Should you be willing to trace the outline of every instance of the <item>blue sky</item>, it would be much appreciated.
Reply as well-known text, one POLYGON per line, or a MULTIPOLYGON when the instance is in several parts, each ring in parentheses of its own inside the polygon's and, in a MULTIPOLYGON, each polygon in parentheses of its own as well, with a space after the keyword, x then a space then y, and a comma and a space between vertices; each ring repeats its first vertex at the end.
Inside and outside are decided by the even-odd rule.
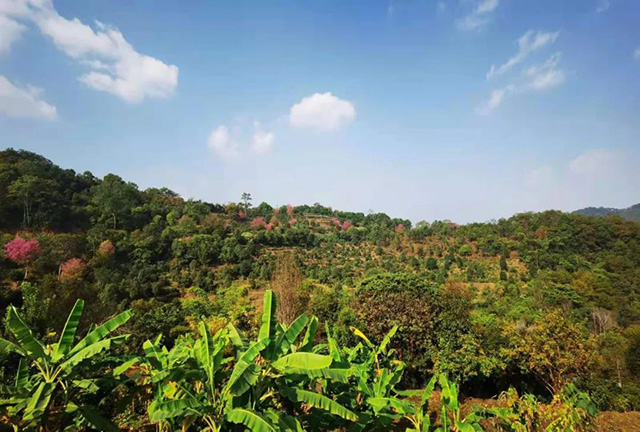
POLYGON ((261 1, 195 2, 119 0, 53 1, 41 0, 0 0, 0 145, 39 152, 60 165, 102 176, 112 171, 144 188, 166 186, 185 196, 216 202, 237 201, 243 191, 252 193, 255 203, 298 204, 319 202, 345 210, 380 211, 414 220, 484 221, 526 211, 553 208, 569 210, 591 205, 625 207, 640 201, 640 24, 640 2, 629 0, 528 0, 261 1))

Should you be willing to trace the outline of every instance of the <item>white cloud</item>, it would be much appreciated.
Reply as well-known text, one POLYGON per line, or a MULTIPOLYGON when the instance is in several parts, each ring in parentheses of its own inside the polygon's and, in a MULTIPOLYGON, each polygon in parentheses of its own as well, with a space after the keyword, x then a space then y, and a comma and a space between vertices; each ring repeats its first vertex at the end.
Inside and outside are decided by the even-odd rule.
POLYGON ((0 54, 7 52, 12 45, 15 41, 19 40, 23 32, 26 28, 25 26, 11 19, 6 16, 0 14, 0 54))
POLYGON ((230 134, 226 126, 220 125, 212 131, 209 137, 208 142, 209 147, 217 154, 226 158, 230 158, 238 156, 238 144, 230 134))
POLYGON ((168 65, 157 59, 140 53, 127 41, 119 30, 96 21, 94 29, 77 19, 67 19, 58 14, 50 0, 0 0, 0 13, 17 18, 31 21, 37 25, 41 32, 52 40, 57 48, 91 70, 79 77, 80 81, 93 89, 111 93, 130 103, 140 102, 145 98, 162 98, 170 96, 176 88, 178 79, 178 66, 168 65))
POLYGON ((257 129, 254 133, 252 140, 251 149, 254 152, 260 154, 268 153, 271 149, 274 143, 275 139, 275 135, 270 132, 265 132, 259 129, 257 129))
POLYGON ((598 4, 596 9, 596 13, 602 13, 606 11, 610 8, 611 4, 609 0, 600 0, 598 4))
POLYGON ((617 159, 616 155, 613 151, 599 149, 601 150, 591 150, 584 153, 575 158, 570 164, 569 167, 570 171, 575 174, 587 174, 591 175, 596 174, 610 174, 615 168, 617 159))
POLYGON ((476 112, 482 115, 487 115, 501 106, 507 96, 518 93, 520 94, 530 92, 544 92, 560 86, 566 81, 566 74, 564 70, 557 68, 561 58, 561 53, 556 53, 547 60, 543 64, 532 66, 526 69, 518 81, 505 87, 493 90, 490 95, 487 101, 480 105, 476 112))
POLYGON ((531 81, 528 85, 531 90, 538 91, 546 91, 559 86, 565 82, 565 73, 563 70, 556 68, 561 59, 561 53, 556 53, 542 65, 538 66, 533 66, 526 70, 526 75, 530 77, 531 81))
POLYGON ((518 52, 505 63, 497 67, 493 64, 487 75, 487 79, 505 73, 523 61, 532 53, 546 46, 554 43, 560 34, 560 31, 552 32, 545 32, 529 30, 522 36, 518 40, 518 52))
POLYGON ((511 85, 503 88, 494 89, 491 93, 488 100, 477 109, 477 113, 483 115, 488 115, 494 110, 501 106, 505 98, 517 89, 511 85))
POLYGON ((224 125, 217 126, 210 134, 208 140, 209 147, 218 155, 226 159, 234 159, 242 156, 249 151, 256 154, 266 154, 271 150, 275 142, 275 134, 262 130, 260 122, 253 122, 253 133, 246 132, 246 123, 243 127, 241 120, 234 121, 235 126, 228 128, 224 125))
POLYGON ((292 106, 290 110, 289 120, 292 127, 311 128, 321 131, 330 131, 338 129, 351 123, 355 117, 356 113, 353 103, 339 98, 329 92, 325 93, 316 93, 310 96, 304 98, 298 103, 292 106))
POLYGON ((28 117, 52 119, 56 117, 56 108, 40 99, 41 94, 41 90, 34 87, 21 88, 13 84, 5 77, 0 74, 0 113, 12 117, 28 117))
POLYGON ((462 30, 477 30, 489 23, 491 19, 491 14, 496 10, 499 5, 499 0, 480 0, 469 14, 462 18, 456 21, 457 27, 462 30))

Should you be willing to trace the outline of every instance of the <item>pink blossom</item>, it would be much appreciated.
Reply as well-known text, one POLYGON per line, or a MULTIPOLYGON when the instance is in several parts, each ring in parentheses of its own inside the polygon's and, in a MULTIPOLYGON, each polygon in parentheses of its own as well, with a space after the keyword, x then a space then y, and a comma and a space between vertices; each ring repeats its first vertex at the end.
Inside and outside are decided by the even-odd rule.
POLYGON ((264 217, 260 216, 253 219, 253 220, 251 223, 251 227, 256 228, 260 228, 265 226, 266 224, 264 217))
POLYGON ((294 207, 288 204, 287 207, 287 215, 290 217, 288 218, 292 218, 294 211, 294 207))
POLYGON ((404 224, 400 224, 396 226, 395 229, 396 232, 404 232, 405 230, 405 226, 404 224))
POLYGON ((335 226, 339 228, 342 226, 341 222, 336 218, 332 218, 332 222, 334 225, 335 226))
POLYGON ((74 279, 80 277, 86 266, 86 265, 82 259, 78 258, 72 258, 67 261, 61 264, 60 269, 60 274, 61 278, 66 279, 74 279))
POLYGON ((35 239, 26 240, 20 237, 16 237, 5 245, 5 251, 7 258, 8 258, 15 263, 21 265, 26 265, 32 261, 40 252, 40 243, 35 239))
POLYGON ((345 231, 349 229, 352 225, 352 222, 347 220, 342 225, 342 230, 345 231))
POLYGON ((293 218, 288 221, 290 227, 293 227, 297 222, 298 221, 294 218, 293 218))
POLYGON ((246 216, 245 212, 241 210, 238 213, 238 217, 240 220, 244 220, 246 216))
POLYGON ((271 223, 267 223, 269 224, 265 224, 264 227, 267 231, 272 231, 273 227, 273 224, 271 223))

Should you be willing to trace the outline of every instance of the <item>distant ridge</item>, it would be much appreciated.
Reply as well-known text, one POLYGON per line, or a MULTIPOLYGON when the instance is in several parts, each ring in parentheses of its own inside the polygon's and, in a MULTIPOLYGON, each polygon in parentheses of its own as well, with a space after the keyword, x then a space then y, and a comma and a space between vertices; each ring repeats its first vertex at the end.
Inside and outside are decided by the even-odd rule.
POLYGON ((601 207, 589 207, 577 210, 571 213, 577 214, 581 214, 587 216, 600 217, 604 217, 610 215, 618 215, 628 220, 636 221, 640 221, 640 203, 624 209, 609 208, 601 207))

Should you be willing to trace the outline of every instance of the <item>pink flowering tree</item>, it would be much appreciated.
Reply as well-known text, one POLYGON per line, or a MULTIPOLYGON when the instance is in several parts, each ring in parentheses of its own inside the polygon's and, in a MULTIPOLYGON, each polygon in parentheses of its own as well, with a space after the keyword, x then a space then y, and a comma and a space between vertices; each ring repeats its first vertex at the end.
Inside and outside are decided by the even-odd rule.
POLYGON ((291 218, 288 222, 290 227, 293 227, 297 222, 298 221, 294 218, 291 218))
POLYGON ((333 223, 335 227, 340 228, 341 228, 342 225, 338 218, 332 218, 332 223, 333 223))
POLYGON ((272 231, 273 227, 273 223, 267 223, 269 224, 265 224, 264 227, 267 231, 272 231))
POLYGON ((251 223, 251 227, 256 228, 261 228, 265 226, 266 224, 264 217, 260 216, 253 219, 251 223))
POLYGON ((41 249, 39 242, 35 239, 26 240, 20 237, 16 237, 5 245, 5 255, 8 259, 21 266, 25 266, 25 280, 27 277, 30 263, 39 255, 41 249))
POLYGON ((348 220, 342 224, 342 230, 345 231, 349 229, 352 225, 352 222, 348 220))
POLYGON ((396 226, 395 229, 396 232, 404 232, 405 230, 405 226, 404 224, 400 224, 396 226))
POLYGON ((82 274, 86 266, 85 262, 80 258, 72 258, 61 264, 60 269, 60 278, 67 280, 79 278, 82 274))
POLYGON ((294 208, 292 205, 287 205, 287 214, 290 219, 292 219, 293 218, 294 208))
POLYGON ((240 210, 238 213, 238 217, 240 220, 244 220, 246 217, 246 213, 244 211, 240 210))

